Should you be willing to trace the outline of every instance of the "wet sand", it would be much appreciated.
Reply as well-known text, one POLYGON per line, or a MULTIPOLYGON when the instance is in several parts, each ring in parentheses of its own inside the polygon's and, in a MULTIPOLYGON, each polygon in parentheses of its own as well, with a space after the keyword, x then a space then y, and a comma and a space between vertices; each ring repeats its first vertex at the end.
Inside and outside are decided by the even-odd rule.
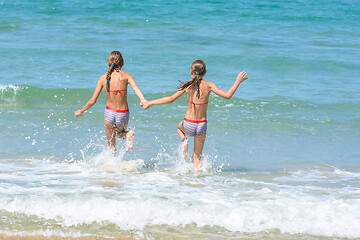
POLYGON ((111 238, 106 238, 93 236, 81 237, 75 237, 77 238, 70 237, 50 236, 36 235, 32 236, 28 235, 23 236, 19 235, 0 235, 0 239, 3 240, 110 240, 108 239, 115 240, 136 240, 133 238, 115 238, 117 239, 111 238))

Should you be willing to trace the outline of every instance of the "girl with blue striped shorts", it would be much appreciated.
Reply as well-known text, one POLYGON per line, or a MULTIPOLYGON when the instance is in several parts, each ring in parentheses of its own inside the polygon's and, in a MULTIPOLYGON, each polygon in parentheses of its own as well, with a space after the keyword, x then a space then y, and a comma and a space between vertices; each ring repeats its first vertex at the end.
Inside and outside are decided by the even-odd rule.
POLYGON ((131 75, 121 70, 124 64, 123 57, 119 51, 112 51, 108 57, 107 64, 109 67, 108 72, 99 78, 95 91, 92 97, 83 108, 75 113, 76 117, 82 116, 82 114, 93 106, 96 102, 103 88, 105 89, 107 100, 104 116, 104 121, 108 147, 112 150, 115 155, 116 151, 116 136, 122 138, 126 138, 126 151, 130 151, 133 147, 133 143, 134 131, 125 131, 129 120, 129 110, 127 100, 127 87, 129 84, 142 103, 145 99, 145 98, 131 75))
POLYGON ((206 136, 207 126, 207 109, 210 93, 212 92, 226 99, 230 99, 243 81, 247 79, 247 73, 243 71, 244 72, 239 73, 233 86, 226 92, 216 87, 217 86, 213 83, 202 79, 206 74, 206 64, 201 60, 195 60, 191 65, 190 71, 192 79, 186 82, 180 84, 177 92, 171 96, 166 97, 150 101, 145 101, 141 103, 142 106, 145 110, 153 105, 168 104, 173 102, 185 93, 187 94, 188 104, 187 112, 186 112, 184 120, 179 123, 177 129, 180 139, 184 142, 183 155, 186 158, 188 146, 186 135, 190 136, 194 136, 194 152, 192 156, 194 169, 198 169, 206 136))

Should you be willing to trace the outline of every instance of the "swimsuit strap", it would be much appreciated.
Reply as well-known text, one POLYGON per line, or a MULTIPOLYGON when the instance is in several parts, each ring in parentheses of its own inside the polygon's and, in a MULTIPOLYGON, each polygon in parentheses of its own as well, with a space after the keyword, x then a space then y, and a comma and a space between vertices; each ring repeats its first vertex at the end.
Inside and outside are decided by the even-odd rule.
POLYGON ((129 110, 128 109, 124 110, 120 110, 106 106, 106 109, 110 110, 114 112, 125 113, 129 112, 129 110))
POLYGON ((121 93, 119 94, 122 95, 121 92, 122 91, 126 91, 126 89, 124 90, 117 90, 109 91, 109 93, 112 92, 114 92, 114 95, 117 95, 117 93, 121 93))
POLYGON ((184 119, 185 121, 193 123, 204 123, 208 121, 206 120, 198 120, 200 121, 196 120, 192 120, 185 118, 184 119))
POLYGON ((194 112, 196 115, 196 105, 204 105, 208 104, 208 102, 204 103, 194 103, 193 101, 189 101, 187 102, 193 104, 194 108, 194 112))

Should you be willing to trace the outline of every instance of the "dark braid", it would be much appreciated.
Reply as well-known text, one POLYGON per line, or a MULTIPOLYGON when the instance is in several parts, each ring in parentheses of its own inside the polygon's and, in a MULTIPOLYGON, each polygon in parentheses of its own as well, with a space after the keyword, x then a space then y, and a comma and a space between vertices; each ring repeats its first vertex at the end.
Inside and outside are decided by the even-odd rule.
POLYGON ((201 78, 197 75, 195 82, 195 83, 197 86, 197 98, 200 98, 200 85, 202 78, 200 79, 201 78))
POLYGON ((106 88, 108 93, 110 89, 110 84, 111 76, 115 69, 115 66, 114 68, 112 64, 109 68, 109 69, 106 76, 106 88))

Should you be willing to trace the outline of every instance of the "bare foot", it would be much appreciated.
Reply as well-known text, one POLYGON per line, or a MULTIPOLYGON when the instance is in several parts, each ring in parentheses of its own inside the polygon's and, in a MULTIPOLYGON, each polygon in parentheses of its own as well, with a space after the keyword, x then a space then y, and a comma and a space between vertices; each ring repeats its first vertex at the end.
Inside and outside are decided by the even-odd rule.
POLYGON ((200 163, 200 158, 194 154, 193 155, 193 159, 192 157, 193 165, 194 170, 198 170, 200 163))
POLYGON ((182 142, 179 154, 179 158, 181 159, 182 158, 185 160, 187 158, 188 146, 188 142, 187 138, 184 138, 183 142, 182 142))
POLYGON ((134 145, 134 132, 131 130, 127 132, 126 135, 126 143, 125 147, 127 153, 128 152, 132 150, 134 145))

